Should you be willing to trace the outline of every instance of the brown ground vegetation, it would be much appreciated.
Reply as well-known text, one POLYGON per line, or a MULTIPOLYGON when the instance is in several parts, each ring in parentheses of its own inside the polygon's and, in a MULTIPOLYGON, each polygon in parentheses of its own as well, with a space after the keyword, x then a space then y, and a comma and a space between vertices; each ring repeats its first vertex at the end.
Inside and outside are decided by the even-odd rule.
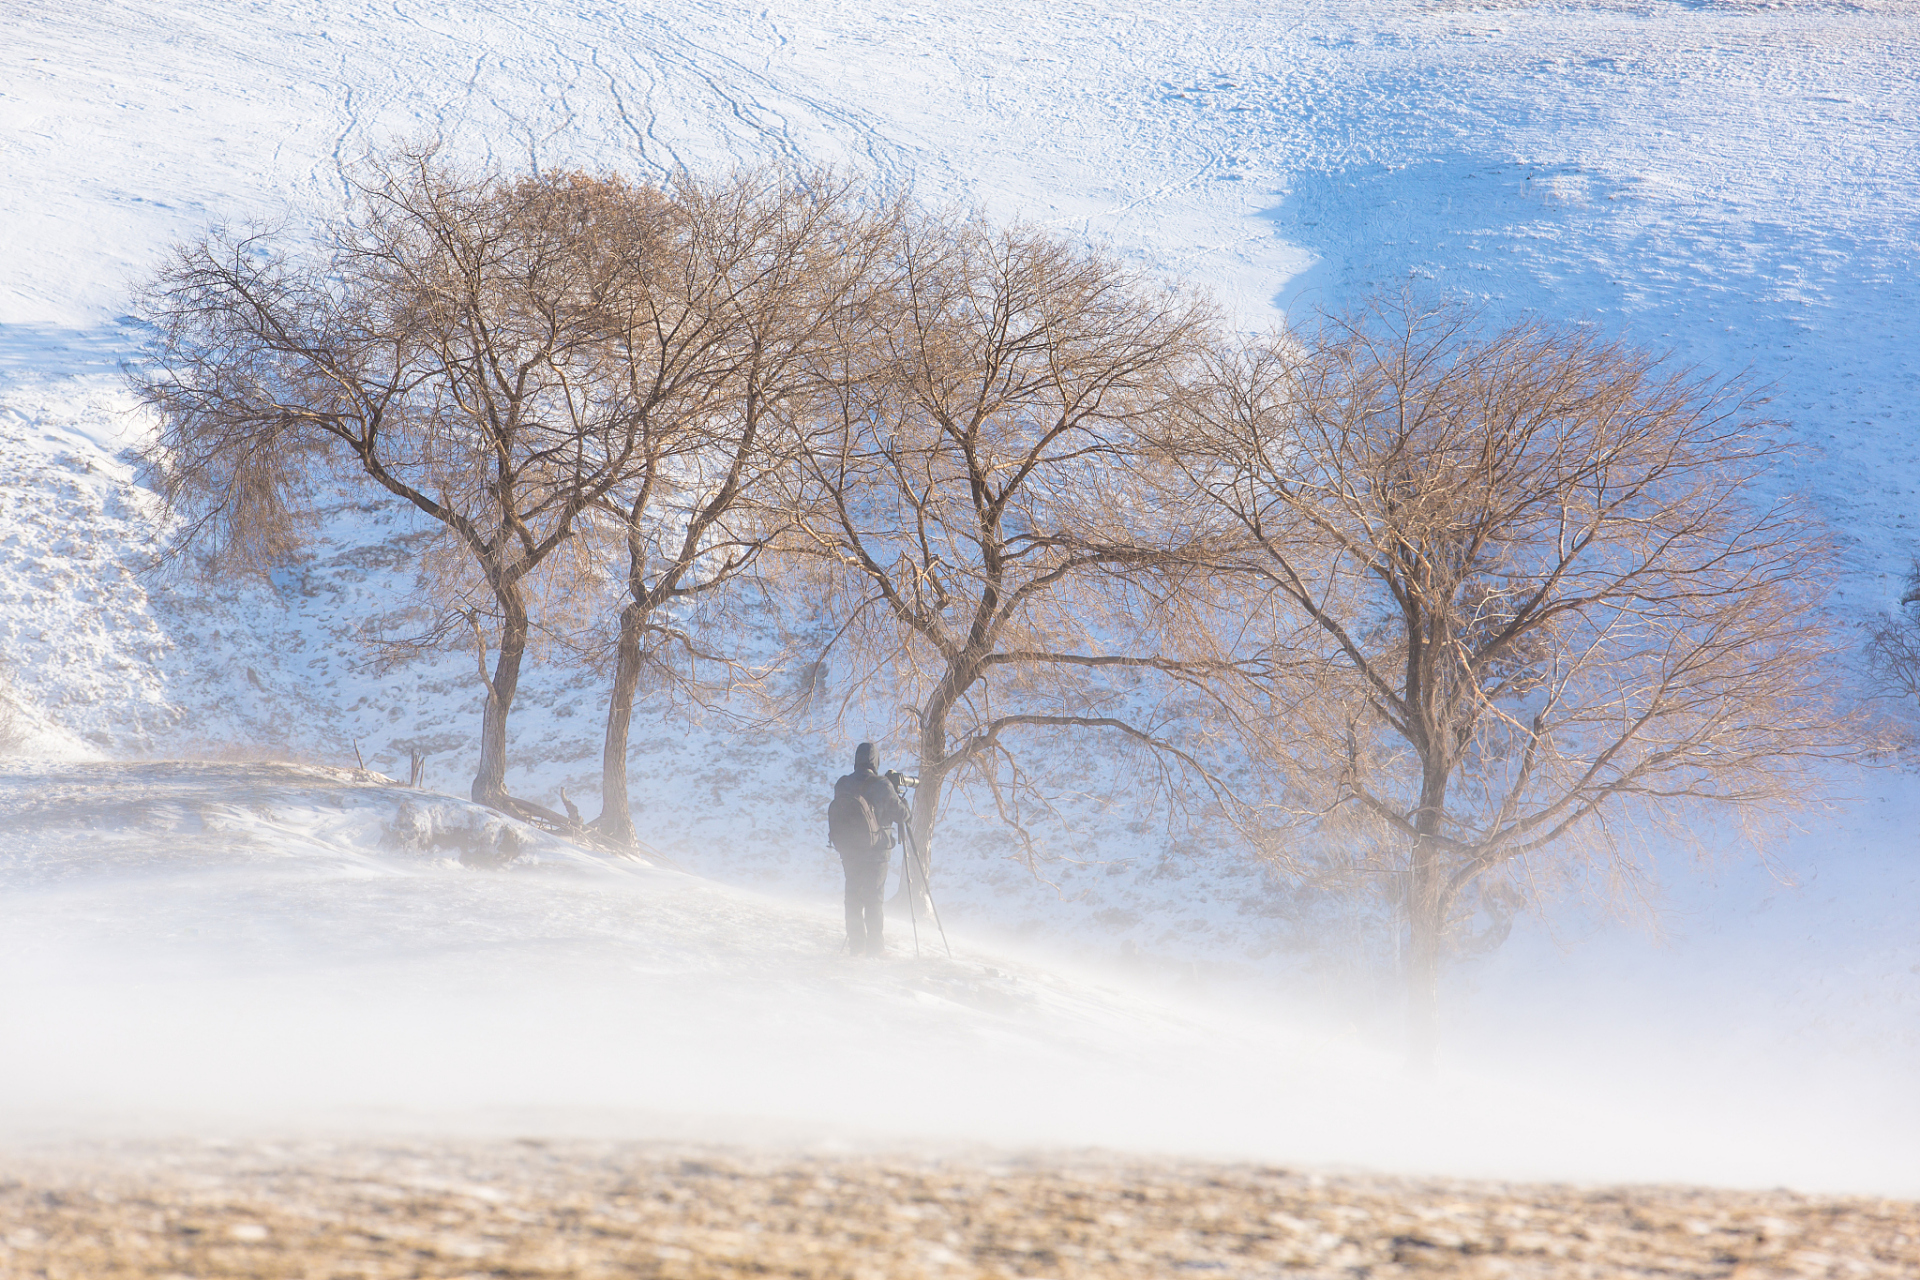
POLYGON ((1678 1187, 1593 1188, 1329 1174, 1106 1156, 907 1156, 770 1153, 629 1142, 130 1143, 0 1155, 0 1280, 156 1278, 654 1277, 690 1280, 724 1277, 1317 1277, 1873 1277, 1920 1275, 1920 1205, 1904 1201, 1678 1187))

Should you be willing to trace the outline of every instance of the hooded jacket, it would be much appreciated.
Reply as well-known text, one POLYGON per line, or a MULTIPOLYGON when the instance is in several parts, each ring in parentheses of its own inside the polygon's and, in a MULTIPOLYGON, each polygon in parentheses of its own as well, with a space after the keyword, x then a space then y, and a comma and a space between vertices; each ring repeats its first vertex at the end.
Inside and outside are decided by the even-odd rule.
POLYGON ((911 810, 895 789, 878 771, 877 750, 872 742, 861 742, 856 749, 853 773, 844 777, 840 782, 851 782, 867 800, 879 821, 887 828, 911 820, 911 810))

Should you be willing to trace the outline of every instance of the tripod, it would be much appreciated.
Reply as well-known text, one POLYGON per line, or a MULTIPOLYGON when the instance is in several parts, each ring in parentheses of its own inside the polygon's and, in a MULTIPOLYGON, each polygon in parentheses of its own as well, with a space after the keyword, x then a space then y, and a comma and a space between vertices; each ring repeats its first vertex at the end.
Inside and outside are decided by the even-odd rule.
POLYGON ((913 933, 916 959, 921 954, 917 928, 917 913, 913 888, 915 870, 919 869, 921 889, 926 893, 928 903, 948 956, 952 956, 950 943, 947 939, 925 874, 925 870, 920 864, 910 822, 898 823, 903 836, 903 875, 913 933))

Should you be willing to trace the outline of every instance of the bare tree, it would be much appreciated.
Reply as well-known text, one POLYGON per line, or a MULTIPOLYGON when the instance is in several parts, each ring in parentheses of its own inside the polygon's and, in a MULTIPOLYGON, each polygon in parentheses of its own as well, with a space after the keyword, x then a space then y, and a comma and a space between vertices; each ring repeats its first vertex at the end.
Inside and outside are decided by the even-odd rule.
POLYGON ((1882 691, 1910 708, 1920 701, 1920 607, 1920 559, 1916 559, 1904 580, 1899 613, 1883 614, 1870 626, 1866 651, 1870 672, 1882 691))
POLYGON ((852 670, 846 686, 867 695, 883 684, 909 714, 920 782, 913 799, 913 836, 927 862, 945 790, 967 773, 989 787, 999 811, 1025 837, 1015 797, 1028 777, 1011 745, 1022 733, 1093 729, 1150 752, 1177 770, 1199 767, 1168 738, 1166 706, 1140 687, 1139 676, 1179 670, 1178 591, 1154 591, 1147 579, 1175 560, 1161 547, 1179 524, 1139 501, 1121 467, 1145 423, 1163 409, 1209 331, 1208 309, 1099 257, 1075 251, 1039 233, 925 216, 904 220, 894 234, 886 284, 835 351, 833 419, 810 449, 800 549, 823 568, 835 633, 826 653, 852 670))
POLYGON ((1777 811, 1817 790, 1819 766, 1851 751, 1828 696, 1835 645, 1818 618, 1824 551, 1814 521, 1796 500, 1766 496, 1780 432, 1741 389, 1669 369, 1649 354, 1573 331, 1529 323, 1483 338, 1469 313, 1400 303, 1220 357, 1212 387, 1164 447, 1184 474, 1186 498, 1239 531, 1241 547, 1229 560, 1267 670, 1241 714, 1293 791, 1296 817, 1317 824, 1349 871, 1385 882, 1404 908, 1410 1049, 1416 1062, 1430 1062, 1438 1037, 1437 990, 1443 959, 1481 906, 1497 918, 1558 868, 1593 864, 1620 885, 1644 876, 1635 837, 1659 836, 1692 845, 1703 806, 1748 817, 1777 811))
POLYGON ((747 172, 716 183, 683 177, 673 192, 681 227, 674 273, 650 278, 629 298, 611 334, 634 408, 636 445, 628 471, 597 503, 602 529, 622 547, 625 594, 618 621, 614 675, 603 755, 602 811, 594 825, 603 837, 625 845, 635 838, 626 771, 635 693, 647 662, 678 690, 697 690, 700 663, 737 674, 739 663, 696 634, 675 610, 711 598, 757 566, 763 551, 787 526, 778 500, 762 501, 758 491, 769 477, 798 466, 804 443, 800 426, 813 399, 818 367, 878 255, 891 212, 861 210, 852 184, 824 173, 747 172), (676 394, 658 395, 655 385, 675 381, 676 394), (690 379, 674 372, 680 365, 699 372, 690 379))
POLYGON ((662 193, 614 178, 562 173, 515 179, 463 173, 426 150, 404 150, 370 167, 348 218, 327 227, 313 246, 288 245, 284 234, 214 235, 178 249, 147 294, 158 337, 139 389, 164 426, 148 456, 168 504, 190 516, 185 533, 229 561, 256 562, 286 553, 316 480, 344 472, 360 474, 442 526, 482 584, 489 609, 467 609, 486 697, 474 799, 519 812, 506 787, 506 729, 529 640, 529 577, 574 536, 578 519, 628 473, 635 445, 636 397, 661 392, 617 377, 607 337, 609 304, 631 295, 671 234, 672 208, 662 193))

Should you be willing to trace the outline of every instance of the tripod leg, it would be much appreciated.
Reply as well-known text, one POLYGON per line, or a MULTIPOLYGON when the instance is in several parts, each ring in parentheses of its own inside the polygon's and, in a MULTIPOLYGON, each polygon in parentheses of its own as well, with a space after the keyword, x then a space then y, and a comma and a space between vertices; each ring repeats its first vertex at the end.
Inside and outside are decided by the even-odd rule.
POLYGON ((920 956, 920 948, 917 929, 917 913, 914 901, 912 872, 914 861, 911 851, 911 831, 904 824, 900 824, 905 840, 903 844, 903 880, 909 907, 910 920, 914 942, 914 953, 917 960, 920 956))
MULTIPOLYGON (((939 916, 937 906, 933 899, 925 867, 920 864, 910 828, 902 824, 905 837, 905 854, 904 861, 919 867, 922 887, 926 893, 928 903, 948 956, 952 957, 951 946, 944 932, 944 927, 939 916)), ((911 904, 911 892, 909 898, 911 904)))

